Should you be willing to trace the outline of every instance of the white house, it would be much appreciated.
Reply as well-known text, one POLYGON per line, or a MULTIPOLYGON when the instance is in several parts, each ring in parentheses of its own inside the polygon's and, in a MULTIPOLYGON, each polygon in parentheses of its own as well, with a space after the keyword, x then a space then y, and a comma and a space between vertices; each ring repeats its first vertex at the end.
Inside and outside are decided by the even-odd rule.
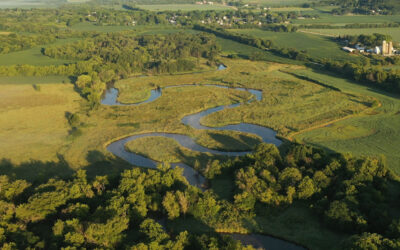
POLYGON ((342 50, 343 50, 350 53, 354 52, 356 50, 353 48, 347 47, 343 47, 342 50))

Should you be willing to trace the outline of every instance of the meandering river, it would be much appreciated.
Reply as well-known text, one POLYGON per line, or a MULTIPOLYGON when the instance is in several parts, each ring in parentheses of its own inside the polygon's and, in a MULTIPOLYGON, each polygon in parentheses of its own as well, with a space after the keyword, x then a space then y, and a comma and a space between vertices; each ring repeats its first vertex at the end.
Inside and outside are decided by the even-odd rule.
MULTIPOLYGON (((117 156, 136 166, 150 168, 156 168, 159 163, 146 157, 127 151, 125 147, 126 143, 143 137, 156 136, 175 139, 181 146, 194 151, 203 152, 220 155, 233 156, 242 156, 251 152, 226 152, 209 149, 197 144, 194 139, 186 135, 154 132, 155 133, 147 133, 130 136, 117 140, 107 146, 107 150, 117 156)), ((259 136, 263 142, 274 144, 278 146, 283 142, 276 137, 276 132, 272 129, 253 124, 245 123, 234 124, 221 127, 208 127, 201 124, 201 119, 206 116, 224 109, 237 108, 244 103, 235 103, 235 104, 220 106, 212 108, 193 114, 184 117, 181 122, 196 129, 219 130, 230 130, 254 134, 259 136)), ((304 248, 292 243, 266 235, 254 234, 245 235, 237 234, 231 234, 233 238, 239 240, 246 245, 252 245, 255 247, 276 250, 284 249, 289 250, 304 250, 304 248)), ((114 88, 107 90, 101 104, 106 105, 133 106, 143 105, 154 101, 162 96, 162 89, 190 86, 195 85, 175 85, 151 90, 150 97, 146 100, 141 102, 128 104, 118 102, 118 89, 114 88)), ((180 167, 184 169, 184 175, 190 184, 202 188, 206 179, 191 167, 183 163, 172 163, 170 167, 180 167)), ((239 88, 232 88, 236 90, 246 91, 252 94, 253 98, 248 101, 248 103, 257 100, 262 100, 262 90, 239 88)), ((223 85, 218 85, 204 84, 203 86, 218 88, 231 88, 223 85)), ((222 70, 226 68, 222 64, 217 70, 222 70)))

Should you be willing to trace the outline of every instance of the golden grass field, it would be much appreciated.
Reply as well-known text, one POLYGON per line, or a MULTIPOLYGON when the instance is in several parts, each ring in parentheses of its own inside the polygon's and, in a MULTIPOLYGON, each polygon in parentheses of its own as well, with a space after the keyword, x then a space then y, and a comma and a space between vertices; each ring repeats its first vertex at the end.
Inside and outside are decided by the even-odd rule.
POLYGON ((69 143, 67 140, 68 132, 70 128, 65 117, 65 112, 76 112, 79 108, 80 96, 73 90, 73 86, 69 84, 46 84, 40 85, 40 91, 35 90, 31 84, 0 84, 0 158, 6 158, 18 163, 32 159, 44 161, 57 160, 56 155, 62 147, 69 143))

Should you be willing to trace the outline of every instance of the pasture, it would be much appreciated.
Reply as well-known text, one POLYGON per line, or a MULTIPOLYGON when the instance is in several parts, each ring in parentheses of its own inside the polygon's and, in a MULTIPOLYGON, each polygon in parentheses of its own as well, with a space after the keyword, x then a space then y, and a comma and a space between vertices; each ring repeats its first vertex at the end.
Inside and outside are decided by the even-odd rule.
POLYGON ((294 138, 304 142, 331 150, 344 153, 350 153, 354 155, 370 155, 375 156, 384 155, 388 161, 388 166, 398 174, 400 173, 400 133, 399 129, 400 119, 400 101, 399 96, 393 96, 380 90, 372 89, 366 86, 359 85, 351 81, 334 76, 327 75, 322 72, 314 72, 310 70, 297 70, 296 73, 318 80, 340 89, 344 92, 351 94, 360 94, 378 99, 382 106, 368 112, 337 122, 330 126, 326 126, 301 133, 295 135, 294 138))

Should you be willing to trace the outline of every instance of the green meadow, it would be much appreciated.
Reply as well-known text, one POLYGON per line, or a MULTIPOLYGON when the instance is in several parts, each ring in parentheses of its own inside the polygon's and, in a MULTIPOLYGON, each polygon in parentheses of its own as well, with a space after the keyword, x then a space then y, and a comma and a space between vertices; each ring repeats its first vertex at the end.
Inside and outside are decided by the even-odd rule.
POLYGON ((390 168, 399 174, 400 172, 400 132, 399 128, 400 122, 400 97, 392 95, 388 93, 365 86, 359 85, 351 81, 334 76, 327 75, 326 72, 314 72, 310 70, 296 70, 295 73, 315 79, 340 89, 346 93, 369 96, 378 100, 381 104, 381 106, 372 111, 337 122, 331 125, 318 128, 295 135, 295 138, 306 143, 322 147, 331 150, 344 153, 350 153, 354 155, 370 155, 374 156, 385 155, 390 168))
POLYGON ((303 33, 299 32, 279 32, 267 31, 259 29, 235 29, 231 31, 233 32, 240 33, 271 40, 275 44, 280 47, 292 48, 296 48, 298 50, 305 51, 311 56, 317 58, 333 58, 338 60, 349 61, 354 61, 359 60, 359 56, 350 55, 340 49, 340 45, 333 41, 328 37, 324 37, 316 35, 303 33))

